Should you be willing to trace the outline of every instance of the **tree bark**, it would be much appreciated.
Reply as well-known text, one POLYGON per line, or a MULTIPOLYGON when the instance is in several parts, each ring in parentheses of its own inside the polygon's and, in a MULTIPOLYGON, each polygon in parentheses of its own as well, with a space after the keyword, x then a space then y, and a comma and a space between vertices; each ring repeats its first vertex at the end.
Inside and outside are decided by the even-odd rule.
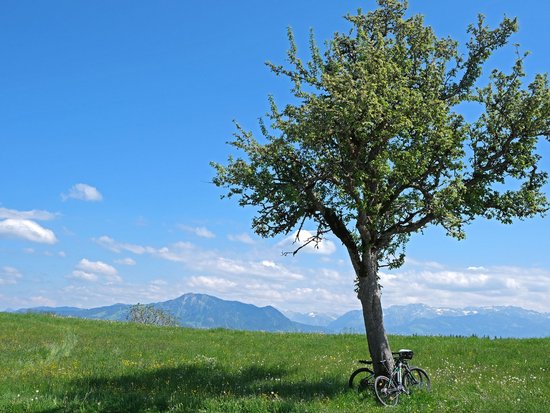
POLYGON ((378 280, 378 268, 377 255, 375 251, 367 253, 362 263, 362 269, 361 274, 357 274, 358 278, 358 297, 361 302, 369 350, 371 358, 373 362, 373 367, 376 375, 388 375, 388 370, 393 369, 393 359, 383 322, 383 315, 381 303, 381 290, 378 280))

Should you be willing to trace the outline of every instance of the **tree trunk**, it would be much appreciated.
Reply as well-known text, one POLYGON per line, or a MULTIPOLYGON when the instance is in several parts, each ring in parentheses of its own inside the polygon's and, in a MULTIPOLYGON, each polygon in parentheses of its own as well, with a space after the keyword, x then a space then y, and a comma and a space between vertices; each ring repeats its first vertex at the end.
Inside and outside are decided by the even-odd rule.
POLYGON ((373 250, 368 254, 368 258, 363 260, 361 274, 358 274, 358 297, 361 302, 370 356, 373 361, 373 367, 376 375, 387 375, 389 370, 393 369, 393 358, 386 334, 383 322, 383 315, 381 303, 381 290, 378 281, 378 268, 377 255, 373 250), (385 365, 381 362, 386 360, 385 365))

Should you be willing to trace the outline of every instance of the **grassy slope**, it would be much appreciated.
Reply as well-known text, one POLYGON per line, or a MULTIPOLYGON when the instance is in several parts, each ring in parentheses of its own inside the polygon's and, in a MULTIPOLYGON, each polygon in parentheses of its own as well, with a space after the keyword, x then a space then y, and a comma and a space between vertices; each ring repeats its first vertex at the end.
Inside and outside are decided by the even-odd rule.
MULTIPOLYGON (((349 373, 357 367, 355 360, 366 356, 366 342, 363 336, 351 335, 283 334, 153 327, 130 324, 59 318, 41 315, 21 315, 0 313, 0 412, 195 412, 337 412, 382 411, 371 394, 361 396, 346 389, 349 373)), ((436 337, 407 337, 393 336, 389 339, 394 349, 404 347, 416 350, 413 363, 425 368, 432 378, 432 393, 402 398, 394 412, 550 412, 550 377, 548 361, 550 339, 531 339, 527 340, 436 337)))

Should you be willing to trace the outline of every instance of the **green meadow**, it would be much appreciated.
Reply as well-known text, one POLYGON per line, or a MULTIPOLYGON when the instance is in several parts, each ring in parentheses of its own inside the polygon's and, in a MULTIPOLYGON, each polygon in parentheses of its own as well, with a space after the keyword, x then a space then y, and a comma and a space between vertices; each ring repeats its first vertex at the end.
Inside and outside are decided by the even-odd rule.
POLYGON ((393 350, 405 347, 416 351, 412 363, 427 370, 432 380, 432 392, 402 397, 397 408, 384 408, 378 404, 373 393, 358 394, 346 388, 349 375, 358 365, 356 360, 367 357, 366 339, 360 335, 285 334, 219 330, 201 330, 62 318, 45 315, 0 313, 0 412, 250 412, 357 412, 389 410, 399 412, 550 412, 550 339, 494 339, 471 337, 390 336, 393 350))

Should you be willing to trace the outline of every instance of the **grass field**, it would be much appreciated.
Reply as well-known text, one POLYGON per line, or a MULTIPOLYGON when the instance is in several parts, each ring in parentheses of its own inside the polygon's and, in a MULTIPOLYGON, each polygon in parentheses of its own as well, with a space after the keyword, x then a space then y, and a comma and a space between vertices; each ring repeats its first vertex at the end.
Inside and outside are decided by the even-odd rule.
POLYGON ((358 366, 355 360, 367 357, 366 339, 358 335, 282 334, 217 330, 198 330, 59 318, 54 316, 0 313, 0 412, 314 412, 356 412, 375 411, 418 412, 550 412, 550 339, 498 339, 447 337, 390 336, 390 342, 394 350, 405 346, 416 351, 412 363, 425 368, 431 376, 433 390, 427 395, 403 396, 396 408, 385 408, 378 405, 372 393, 360 395, 347 388, 348 375, 358 366))

